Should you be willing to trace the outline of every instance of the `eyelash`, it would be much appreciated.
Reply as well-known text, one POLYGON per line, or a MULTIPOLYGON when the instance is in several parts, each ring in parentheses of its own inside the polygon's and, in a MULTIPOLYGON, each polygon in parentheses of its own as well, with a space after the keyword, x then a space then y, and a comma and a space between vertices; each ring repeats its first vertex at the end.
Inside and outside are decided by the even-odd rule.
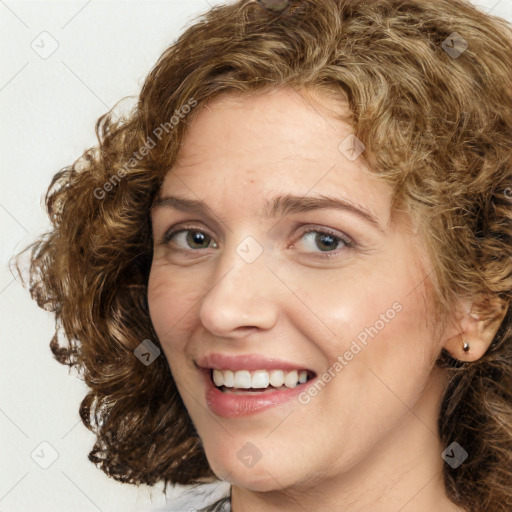
MULTIPOLYGON (((342 236, 327 228, 310 228, 301 234, 299 240, 311 233, 315 233, 321 235, 327 235, 333 238, 335 242, 343 242, 346 248, 351 249, 356 247, 356 245, 351 239, 346 236, 342 236)), ((213 240, 213 238, 203 231, 193 226, 184 226, 175 230, 167 232, 164 236, 162 242, 163 246, 169 244, 174 236, 182 232, 193 231, 200 233, 213 240)), ((340 249, 336 251, 322 252, 318 253, 323 257, 329 258, 338 257, 344 249, 340 249)), ((198 251, 202 249, 178 249, 179 252, 198 251)), ((295 246, 295 242, 292 246, 295 246)))

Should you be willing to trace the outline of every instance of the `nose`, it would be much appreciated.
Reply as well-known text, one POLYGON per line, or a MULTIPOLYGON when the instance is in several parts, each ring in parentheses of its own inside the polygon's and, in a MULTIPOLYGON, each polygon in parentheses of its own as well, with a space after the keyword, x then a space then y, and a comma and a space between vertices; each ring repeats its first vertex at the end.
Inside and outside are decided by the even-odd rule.
POLYGON ((199 312, 200 319, 205 328, 218 337, 239 337, 246 336, 248 331, 259 329, 265 330, 270 329, 276 324, 280 310, 279 297, 282 292, 279 287, 279 281, 266 264, 268 260, 263 253, 255 262, 245 262, 234 249, 224 253, 219 259, 219 263, 211 288, 202 301, 199 312))

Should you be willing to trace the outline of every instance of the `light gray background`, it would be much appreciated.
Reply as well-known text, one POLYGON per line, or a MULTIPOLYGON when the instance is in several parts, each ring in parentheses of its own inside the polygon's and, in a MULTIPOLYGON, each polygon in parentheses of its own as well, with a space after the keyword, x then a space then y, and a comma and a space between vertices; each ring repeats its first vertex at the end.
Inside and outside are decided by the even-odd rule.
MULTIPOLYGON (((0 45, 3 59, 0 68, 1 144, 0 220, 1 231, 0 292, 2 351, 0 374, 0 511, 5 512, 90 512, 138 511, 164 504, 160 486, 151 489, 121 484, 110 479, 87 460, 95 437, 85 429, 78 416, 78 405, 88 389, 74 374, 54 360, 49 348, 54 329, 53 315, 38 308, 9 270, 8 259, 50 226, 42 206, 42 198, 54 174, 80 156, 85 149, 96 144, 94 123, 122 97, 133 96, 125 103, 130 107, 143 83, 145 77, 160 55, 195 17, 221 0, 68 1, 0 1, 0 45), (51 462, 56 453, 56 459, 46 470, 41 467, 51 462), (51 56, 52 45, 59 46, 51 56)), ((484 11, 512 21, 512 0, 477 0, 476 4, 484 11)))

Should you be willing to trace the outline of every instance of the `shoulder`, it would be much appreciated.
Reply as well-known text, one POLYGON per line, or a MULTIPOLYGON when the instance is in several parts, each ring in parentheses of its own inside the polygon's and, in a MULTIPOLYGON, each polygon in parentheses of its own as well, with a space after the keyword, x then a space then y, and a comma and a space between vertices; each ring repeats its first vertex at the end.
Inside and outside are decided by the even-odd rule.
POLYGON ((231 483, 219 480, 214 482, 188 486, 178 486, 170 487, 165 505, 161 505, 157 508, 147 510, 142 512, 200 512, 207 507, 219 512, 230 512, 230 507, 229 500, 222 500, 230 497, 231 483), (219 507, 210 507, 218 503, 219 507))

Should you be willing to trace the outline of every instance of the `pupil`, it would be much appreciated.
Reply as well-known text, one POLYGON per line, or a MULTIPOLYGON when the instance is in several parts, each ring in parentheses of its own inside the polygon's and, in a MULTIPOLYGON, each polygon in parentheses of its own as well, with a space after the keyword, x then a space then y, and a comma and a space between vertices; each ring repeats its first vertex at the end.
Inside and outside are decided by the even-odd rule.
POLYGON ((325 245, 324 240, 328 240, 327 244, 327 248, 332 248, 333 246, 332 244, 336 245, 336 242, 333 236, 329 235, 321 234, 323 235, 319 235, 319 239, 323 241, 321 242, 321 243, 325 245))
POLYGON ((196 244, 201 245, 202 242, 203 244, 206 238, 204 234, 199 232, 190 232, 188 236, 189 241, 191 245, 196 244))

